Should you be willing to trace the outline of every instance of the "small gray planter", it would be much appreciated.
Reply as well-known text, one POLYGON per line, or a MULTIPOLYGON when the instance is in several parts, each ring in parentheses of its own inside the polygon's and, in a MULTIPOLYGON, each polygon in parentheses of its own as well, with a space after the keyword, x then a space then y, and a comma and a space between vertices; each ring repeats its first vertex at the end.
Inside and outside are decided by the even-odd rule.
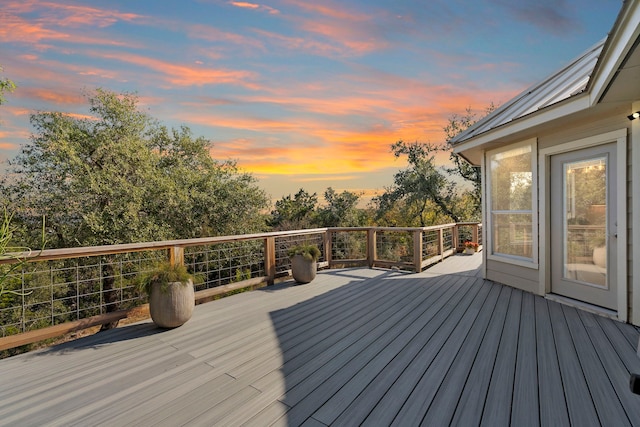
POLYGON ((156 325, 163 328, 174 328, 180 326, 185 323, 191 318, 195 304, 194 290, 192 279, 186 283, 176 282, 169 283, 164 290, 160 283, 153 283, 149 299, 149 307, 151 318, 156 325))
POLYGON ((316 276, 317 270, 317 262, 312 260, 305 259, 305 257, 301 255, 294 255, 291 259, 291 263, 292 275, 294 279, 297 283, 305 284, 313 281, 316 276))

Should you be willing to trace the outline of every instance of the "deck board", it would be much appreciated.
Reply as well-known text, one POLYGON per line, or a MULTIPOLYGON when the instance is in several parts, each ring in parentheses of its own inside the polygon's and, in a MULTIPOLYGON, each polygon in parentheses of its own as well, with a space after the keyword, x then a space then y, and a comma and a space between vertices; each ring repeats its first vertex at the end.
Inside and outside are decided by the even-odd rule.
MULTIPOLYGON (((409 398, 419 380, 423 376, 425 371, 436 357, 443 346, 474 301, 475 297, 479 292, 479 286, 474 286, 465 294, 459 302, 451 302, 439 313, 441 324, 435 323, 429 323, 428 328, 437 330, 429 332, 430 338, 425 341, 421 340, 415 343, 414 347, 420 347, 418 353, 410 360, 408 365, 378 403, 365 421, 365 424, 374 424, 389 425, 396 419, 398 414, 409 398)), ((467 279, 466 283, 474 282, 467 279)), ((485 293, 480 296, 484 299, 485 293)))
POLYGON ((477 355, 458 401, 451 423, 455 425, 466 425, 477 424, 481 418, 497 354, 504 323, 511 294, 513 288, 495 286, 501 291, 487 331, 484 336, 477 355))
POLYGON ((577 355, 575 347, 570 335, 561 306, 557 303, 549 303, 549 310, 556 347, 562 347, 562 351, 558 351, 558 360, 563 383, 569 417, 572 424, 581 426, 600 425, 592 399, 585 378, 584 372, 577 355))
POLYGON ((534 296, 528 293, 523 293, 521 309, 520 328, 518 339, 518 346, 513 397, 513 409, 511 415, 511 424, 515 426, 539 426, 539 409, 536 357, 536 338, 535 319, 534 296))
POLYGON ((159 331, 147 321, 0 361, 0 425, 128 426, 167 425, 283 426, 362 425, 481 425, 640 425, 640 398, 628 390, 629 372, 640 372, 636 346, 640 335, 636 328, 479 278, 479 254, 468 256, 454 256, 417 275, 378 269, 340 269, 320 272, 315 282, 298 287, 289 282, 197 306, 192 320, 178 329, 159 331))
MULTIPOLYGON (((480 313, 470 329, 461 349, 455 353, 455 358, 440 386, 437 390, 432 388, 431 401, 421 422, 424 426, 449 425, 459 402, 462 391, 470 374, 474 361, 477 357, 491 319, 501 292, 501 287, 492 286, 486 301, 482 306, 480 313)), ((426 383, 423 387, 429 387, 426 383)))
POLYGON ((576 349, 576 353, 582 367, 585 378, 600 422, 604 425, 612 425, 621 426, 630 425, 629 420, 624 410, 620 404, 618 397, 594 348, 587 332, 579 317, 576 309, 571 307, 562 307, 567 323, 568 328, 572 337, 576 349))
POLYGON ((536 320, 537 375, 537 379, 539 390, 539 412, 541 425, 569 425, 569 416, 563 388, 562 378, 558 358, 558 353, 563 351, 562 347, 556 348, 549 312, 549 301, 536 297, 534 305, 536 320))
POLYGON ((509 424, 511 413, 514 384, 517 348, 513 343, 518 342, 518 336, 520 323, 522 291, 513 291, 509 300, 507 312, 489 388, 480 424, 490 426, 505 425, 509 424))

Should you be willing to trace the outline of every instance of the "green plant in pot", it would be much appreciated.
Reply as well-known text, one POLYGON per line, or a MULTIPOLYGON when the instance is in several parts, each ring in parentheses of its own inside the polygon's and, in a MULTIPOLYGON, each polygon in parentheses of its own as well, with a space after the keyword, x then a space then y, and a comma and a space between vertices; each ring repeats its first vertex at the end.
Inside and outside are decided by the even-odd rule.
POLYGON ((155 268, 139 278, 139 287, 146 292, 149 298, 149 309, 152 320, 158 326, 164 328, 174 328, 182 325, 191 318, 195 304, 195 299, 193 283, 195 277, 189 273, 184 265, 174 264, 174 265, 166 261, 158 263, 155 268))
POLYGON ((292 275, 295 281, 302 284, 311 282, 316 277, 317 269, 317 261, 320 255, 320 251, 317 246, 310 244, 305 244, 291 247, 288 252, 291 262, 292 275))

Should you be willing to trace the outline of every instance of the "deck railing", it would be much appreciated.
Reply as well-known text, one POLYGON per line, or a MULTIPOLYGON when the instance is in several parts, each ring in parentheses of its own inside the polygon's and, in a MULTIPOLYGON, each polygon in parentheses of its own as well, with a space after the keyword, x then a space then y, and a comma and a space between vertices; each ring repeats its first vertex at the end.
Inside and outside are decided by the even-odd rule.
MULTIPOLYGON (((17 292, 2 295, 0 302, 0 351, 88 327, 109 323, 127 317, 131 310, 144 304, 147 298, 135 286, 135 277, 148 271, 160 260, 167 259, 174 263, 184 263, 190 272, 199 274, 205 280, 196 286, 196 301, 203 302, 234 290, 264 284, 269 285, 291 273, 287 249, 301 243, 311 243, 320 247, 319 267, 362 266, 389 268, 393 267, 410 271, 419 271, 455 253, 467 239, 482 244, 482 225, 477 223, 454 223, 422 228, 369 227, 355 228, 327 228, 156 242, 47 250, 27 256, 28 262, 8 277, 4 288, 17 292)), ((1 260, 0 265, 9 263, 13 260, 1 260)))

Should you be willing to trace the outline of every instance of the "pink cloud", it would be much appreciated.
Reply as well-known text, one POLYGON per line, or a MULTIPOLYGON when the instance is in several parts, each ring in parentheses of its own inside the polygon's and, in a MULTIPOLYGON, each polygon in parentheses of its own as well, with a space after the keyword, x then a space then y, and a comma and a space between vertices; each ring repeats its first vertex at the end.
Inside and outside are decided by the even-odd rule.
POLYGON ((345 55, 346 51, 342 47, 304 37, 293 37, 263 30, 255 29, 254 31, 261 37, 266 39, 282 48, 291 51, 299 51, 311 54, 325 56, 334 56, 345 55))
POLYGON ((121 61, 143 67, 151 70, 160 74, 165 81, 173 85, 182 86, 196 86, 220 84, 234 84, 250 88, 256 88, 255 83, 250 82, 256 78, 255 73, 241 70, 217 69, 195 66, 180 65, 175 63, 138 55, 125 53, 95 53, 94 56, 121 61))
POLYGON ((230 1, 229 4, 236 7, 249 9, 265 11, 270 14, 278 14, 280 13, 277 9, 264 5, 252 3, 241 1, 230 1))
POLYGON ((118 22, 130 22, 143 19, 140 15, 129 13, 123 13, 116 10, 101 9, 89 6, 63 4, 55 2, 28 0, 10 0, 2 5, 2 26, 0 26, 0 42, 10 43, 31 44, 37 49, 44 50, 54 49, 64 51, 62 47, 55 43, 118 46, 124 46, 135 47, 137 43, 127 42, 97 34, 95 29, 108 27, 118 22), (30 16, 37 12, 37 19, 30 16))
POLYGON ((142 16, 137 14, 120 12, 116 10, 102 9, 89 6, 79 5, 73 5, 56 2, 30 0, 10 1, 3 4, 3 12, 15 14, 26 14, 34 12, 36 10, 43 10, 47 12, 41 14, 39 22, 49 25, 53 25, 61 27, 104 27, 112 25, 117 22, 122 21, 130 22, 142 18, 142 16))
POLYGON ((229 42, 239 46, 250 47, 260 49, 264 49, 264 45, 262 41, 258 39, 224 31, 218 29, 207 25, 197 24, 190 24, 182 29, 192 38, 216 42, 229 42))
POLYGON ((315 15, 319 15, 335 19, 356 22, 368 19, 367 16, 360 13, 352 12, 347 11, 347 10, 335 3, 329 2, 309 2, 305 0, 286 0, 285 2, 305 11, 310 12, 315 15))

